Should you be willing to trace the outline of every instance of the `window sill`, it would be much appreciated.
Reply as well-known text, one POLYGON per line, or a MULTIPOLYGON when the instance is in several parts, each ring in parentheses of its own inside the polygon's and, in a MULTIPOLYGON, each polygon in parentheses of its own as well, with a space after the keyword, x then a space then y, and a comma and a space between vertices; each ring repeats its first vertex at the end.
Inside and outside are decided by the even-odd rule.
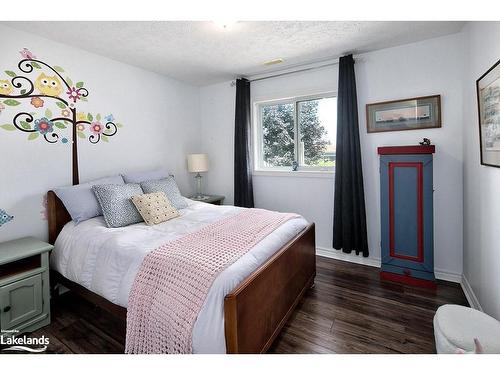
POLYGON ((335 170, 319 171, 307 171, 303 170, 295 171, 271 170, 254 170, 252 174, 254 176, 280 177, 286 177, 309 178, 321 178, 334 179, 335 170))

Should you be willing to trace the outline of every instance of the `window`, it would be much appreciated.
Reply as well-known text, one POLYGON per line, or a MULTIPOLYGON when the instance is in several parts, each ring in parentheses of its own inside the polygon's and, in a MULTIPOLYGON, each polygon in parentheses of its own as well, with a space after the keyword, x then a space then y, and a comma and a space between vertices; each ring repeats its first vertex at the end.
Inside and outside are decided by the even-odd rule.
POLYGON ((301 97, 283 100, 256 103, 256 119, 255 124, 256 132, 255 153, 257 160, 257 169, 264 170, 292 170, 295 163, 297 170, 332 170, 335 164, 337 98, 332 95, 320 95, 312 97, 301 97))

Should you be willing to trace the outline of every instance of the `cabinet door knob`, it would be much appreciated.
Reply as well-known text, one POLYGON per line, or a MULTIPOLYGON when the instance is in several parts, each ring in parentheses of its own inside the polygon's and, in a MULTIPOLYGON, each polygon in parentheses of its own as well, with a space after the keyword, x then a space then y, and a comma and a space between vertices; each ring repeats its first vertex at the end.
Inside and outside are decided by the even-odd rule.
POLYGON ((3 310, 3 312, 7 312, 11 310, 11 306, 6 306, 3 310))

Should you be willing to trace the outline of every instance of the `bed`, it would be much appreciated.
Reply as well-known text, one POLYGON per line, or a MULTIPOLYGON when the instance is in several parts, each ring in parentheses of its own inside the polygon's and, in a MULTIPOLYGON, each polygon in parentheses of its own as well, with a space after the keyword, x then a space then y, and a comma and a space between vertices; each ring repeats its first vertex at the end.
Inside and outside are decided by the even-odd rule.
MULTIPOLYGON (((283 224, 246 254, 218 275, 211 288, 193 329, 192 341, 194 353, 263 353, 268 349, 307 289, 313 285, 315 274, 315 245, 314 226, 300 216, 283 224)), ((75 225, 62 203, 53 192, 48 191, 49 242, 56 246, 51 256, 52 285, 62 284, 88 300, 122 319, 126 319, 128 294, 139 266, 148 252, 163 244, 219 219, 232 215, 242 209, 230 206, 216 206, 188 200, 188 207, 182 210, 180 217, 169 222, 149 227, 142 223, 122 228, 107 228, 100 216, 75 225)))

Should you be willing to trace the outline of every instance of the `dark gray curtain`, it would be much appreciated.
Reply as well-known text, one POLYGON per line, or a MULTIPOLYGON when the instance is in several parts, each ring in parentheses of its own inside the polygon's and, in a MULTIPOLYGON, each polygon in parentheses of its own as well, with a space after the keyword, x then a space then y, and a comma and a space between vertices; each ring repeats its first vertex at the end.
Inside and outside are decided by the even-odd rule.
POLYGON ((366 258, 369 254, 367 239, 365 204, 358 121, 357 98, 354 65, 354 60, 352 55, 340 57, 339 66, 337 125, 336 162, 334 202, 333 247, 346 253, 350 253, 354 250, 357 254, 362 253, 366 258))
POLYGON ((237 206, 250 208, 254 207, 251 160, 250 157, 250 109, 250 82, 245 79, 236 79, 236 86, 235 126, 234 170, 234 205, 237 206))

